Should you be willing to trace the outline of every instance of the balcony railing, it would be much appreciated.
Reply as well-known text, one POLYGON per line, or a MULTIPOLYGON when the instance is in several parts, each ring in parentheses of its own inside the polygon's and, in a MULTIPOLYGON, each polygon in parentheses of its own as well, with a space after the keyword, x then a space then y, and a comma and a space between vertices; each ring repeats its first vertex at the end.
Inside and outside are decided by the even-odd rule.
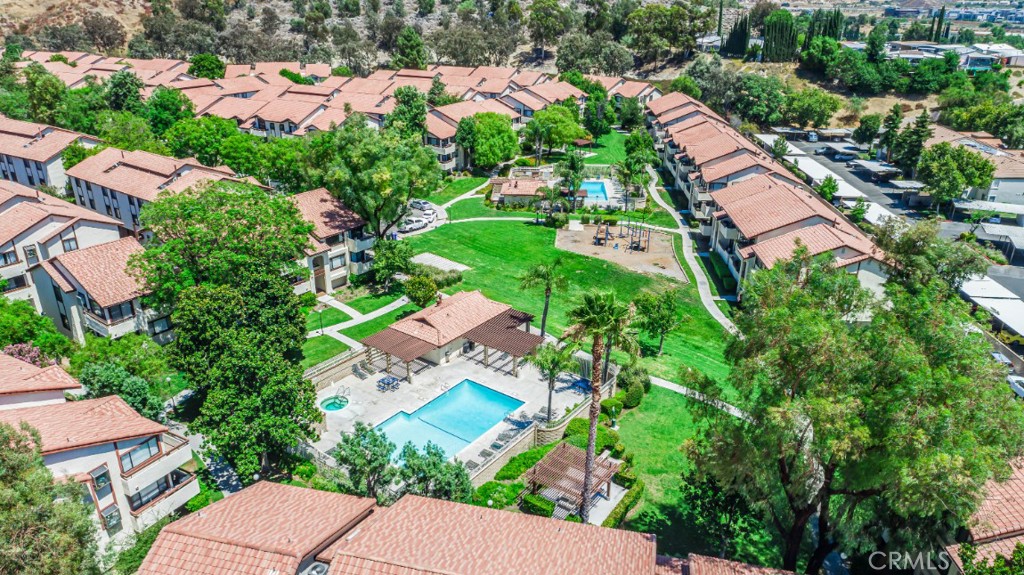
POLYGON ((375 242, 376 238, 370 235, 362 235, 352 238, 346 238, 346 243, 347 247, 350 252, 361 252, 372 248, 375 242))
POLYGON ((372 268, 372 260, 368 261, 358 262, 349 262, 349 272, 354 275, 358 275, 363 274, 369 272, 372 268))
POLYGON ((185 465, 192 457, 191 449, 188 449, 188 441, 184 438, 171 433, 164 433, 161 437, 163 452, 121 474, 124 484, 124 491, 129 494, 133 494, 143 487, 151 484, 160 478, 185 465))

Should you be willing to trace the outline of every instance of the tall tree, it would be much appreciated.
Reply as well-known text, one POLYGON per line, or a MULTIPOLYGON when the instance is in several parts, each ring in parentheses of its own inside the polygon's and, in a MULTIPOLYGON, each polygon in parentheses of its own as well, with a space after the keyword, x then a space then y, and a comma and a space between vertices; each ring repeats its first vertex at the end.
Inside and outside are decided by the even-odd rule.
POLYGON ((207 53, 200 53, 192 56, 189 61, 190 65, 188 69, 188 74, 193 76, 210 79, 219 79, 224 78, 226 68, 226 64, 222 61, 216 55, 207 53))
POLYGON ((470 167, 473 165, 477 139, 476 138, 476 119, 472 116, 468 116, 461 119, 458 124, 455 137, 455 143, 464 150, 465 158, 465 166, 470 167))
POLYGON ((524 135, 527 139, 539 138, 540 148, 546 147, 550 149, 559 148, 567 145, 576 139, 586 137, 586 132, 579 124, 577 119, 567 107, 562 105, 552 105, 535 113, 533 118, 526 126, 524 135))
POLYGON ((401 466, 398 474, 402 481, 402 494, 411 494, 438 499, 467 503, 472 499, 474 489, 465 466, 459 460, 450 460, 445 451, 433 443, 428 441, 421 453, 411 442, 405 444, 400 452, 401 466))
POLYGON ((960 198, 966 190, 973 188, 984 190, 988 190, 993 180, 995 166, 991 160, 964 146, 942 142, 924 150, 921 154, 917 172, 918 177, 932 196, 937 212, 941 204, 960 198))
POLYGON ((398 478, 399 470, 391 465, 391 457, 396 447, 383 432, 358 420, 352 433, 343 435, 335 452, 335 457, 339 465, 345 472, 351 484, 351 493, 377 499, 379 503, 388 500, 387 488, 398 478))
POLYGON ((589 425, 581 503, 579 515, 585 524, 589 518, 589 499, 593 484, 593 473, 596 443, 597 426, 600 413, 601 389, 604 383, 604 374, 601 365, 606 353, 606 341, 622 333, 632 321, 635 310, 632 305, 628 305, 618 301, 614 292, 584 294, 581 304, 569 311, 569 318, 572 323, 565 336, 574 341, 585 341, 589 339, 591 343, 592 366, 591 373, 591 404, 589 410, 589 425))
POLYGON ((555 290, 563 291, 568 288, 568 279, 560 271, 565 262, 558 258, 547 264, 543 263, 535 265, 527 270, 520 279, 520 289, 527 290, 542 286, 544 290, 544 304, 541 323, 541 336, 546 335, 546 327, 550 301, 552 295, 555 290))
POLYGON ((89 398, 95 398, 113 395, 118 395, 142 416, 152 420, 161 420, 162 402, 151 390, 149 383, 144 379, 131 373, 122 366, 112 363, 93 363, 85 366, 79 374, 80 383, 87 389, 89 398))
POLYGON ((932 135, 931 123, 927 113, 923 110, 913 124, 906 127, 896 140, 893 162, 908 176, 912 176, 916 170, 926 142, 932 135))
POLYGON ((862 145, 868 145, 872 144, 877 136, 882 125, 882 116, 879 114, 869 114, 861 117, 857 128, 853 132, 852 137, 855 142, 862 145))
POLYGON ((530 38, 534 44, 535 49, 539 49, 542 60, 546 58, 545 47, 550 44, 567 31, 569 26, 567 14, 557 0, 533 0, 529 8, 529 17, 527 25, 530 38))
POLYGON ((0 349, 15 344, 22 344, 29 343, 40 349, 47 358, 58 360, 64 357, 68 357, 72 351, 73 347, 70 341, 56 329, 54 322, 50 319, 37 313, 33 304, 26 300, 12 300, 0 294, 0 349))
POLYGON ((789 62, 796 58, 798 35, 792 14, 787 10, 776 10, 767 16, 764 23, 764 43, 762 51, 763 59, 769 62, 789 62))
POLYGON ((194 103, 177 89, 158 86, 153 92, 145 104, 144 114, 154 134, 161 136, 174 124, 180 120, 189 119, 194 116, 194 103))
POLYGON ((748 14, 745 14, 734 22, 727 38, 721 49, 722 54, 735 57, 739 57, 744 55, 750 40, 750 19, 748 14))
POLYGON ((474 136, 474 147, 473 152, 476 163, 484 169, 491 169, 501 163, 513 159, 519 152, 519 145, 518 136, 512 127, 511 120, 508 116, 491 112, 485 112, 475 115, 474 136))
POLYGON ((397 69, 409 68, 425 70, 427 66, 429 57, 427 50, 419 33, 410 26, 405 26, 397 36, 396 42, 391 64, 392 68, 397 69))
POLYGON ((679 302, 680 294, 676 291, 670 290, 657 294, 646 292, 641 293, 635 301, 639 326, 649 335, 659 339, 658 355, 662 355, 665 336, 679 328, 684 321, 680 308, 679 302))
POLYGON ((902 109, 899 104, 894 104, 884 119, 882 124, 883 132, 879 138, 879 145, 886 150, 886 156, 887 160, 891 160, 898 140, 903 120, 903 114, 902 109))
POLYGON ((552 409, 552 398, 558 377, 563 373, 578 369, 578 363, 575 358, 575 352, 579 349, 575 344, 560 346, 556 343, 544 343, 526 358, 528 362, 536 367, 548 385, 547 422, 551 421, 553 416, 552 409))
POLYGON ((50 124, 54 123, 67 91, 63 82, 55 76, 46 71, 40 64, 32 63, 24 71, 28 103, 32 118, 36 122, 50 124))
POLYGON ((576 205, 576 199, 584 178, 586 165, 582 152, 578 150, 573 150, 566 154, 565 158, 556 165, 555 175, 560 179, 560 185, 565 187, 570 201, 570 209, 575 211, 576 205))
POLYGON ((912 224, 903 218, 886 218, 876 229, 876 243, 896 263, 890 269, 890 281, 913 293, 917 293, 936 282, 942 282, 952 291, 958 291, 962 284, 970 278, 984 273, 989 264, 985 257, 965 243, 944 238, 939 235, 940 227, 938 220, 930 219, 912 224))
POLYGON ((396 89, 394 93, 395 105, 393 110, 386 116, 385 127, 397 131, 403 138, 418 138, 422 139, 426 132, 426 108, 427 104, 425 95, 413 86, 403 86, 396 89))
POLYGON ((3 503, 0 507, 0 538, 3 542, 3 551, 0 555, 0 573, 43 573, 55 575, 98 575, 100 571, 95 560, 96 544, 94 536, 95 526, 90 517, 94 512, 83 503, 82 486, 74 482, 57 481, 43 463, 40 437, 37 431, 24 424, 20 429, 0 421, 0 492, 3 503))
MULTIPOLYGON (((618 113, 619 124, 622 129, 630 131, 642 127, 645 119, 643 109, 637 98, 625 98, 621 101, 618 113)), ((682 75, 680 78, 689 78, 682 75)))
POLYGON ((111 75, 104 84, 106 91, 107 102, 110 109, 114 111, 124 111, 136 113, 143 108, 141 94, 144 84, 137 74, 129 70, 122 70, 111 75))

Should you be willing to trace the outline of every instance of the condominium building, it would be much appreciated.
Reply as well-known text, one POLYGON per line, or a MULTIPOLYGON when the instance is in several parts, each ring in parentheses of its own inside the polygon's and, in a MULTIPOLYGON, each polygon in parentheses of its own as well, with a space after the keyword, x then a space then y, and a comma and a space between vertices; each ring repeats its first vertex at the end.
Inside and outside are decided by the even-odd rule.
POLYGON ((52 186, 63 193, 67 182, 62 156, 62 152, 76 142, 85 147, 90 148, 98 144, 99 140, 87 135, 46 125, 16 120, 0 115, 0 179, 13 181, 34 188, 42 186, 52 186))
POLYGON ((331 293, 347 284, 349 276, 367 273, 371 269, 372 258, 369 252, 376 239, 365 231, 366 222, 323 187, 289 197, 305 220, 313 224, 314 228, 310 238, 312 246, 302 264, 309 268, 310 276, 299 280, 295 285, 295 293, 331 293))

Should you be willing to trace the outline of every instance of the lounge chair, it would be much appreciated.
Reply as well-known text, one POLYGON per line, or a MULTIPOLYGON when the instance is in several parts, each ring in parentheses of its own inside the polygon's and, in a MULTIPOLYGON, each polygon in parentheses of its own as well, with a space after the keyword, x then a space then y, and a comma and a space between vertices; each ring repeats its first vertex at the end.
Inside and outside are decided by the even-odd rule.
POLYGON ((483 449, 479 454, 482 460, 486 462, 488 460, 496 454, 492 451, 488 449, 483 449))
POLYGON ((500 440, 493 442, 489 448, 495 451, 499 451, 505 447, 506 443, 505 441, 500 440))
POLYGON ((480 467, 480 464, 475 461, 470 460, 472 461, 469 461, 465 462, 465 466, 468 471, 472 471, 480 467))

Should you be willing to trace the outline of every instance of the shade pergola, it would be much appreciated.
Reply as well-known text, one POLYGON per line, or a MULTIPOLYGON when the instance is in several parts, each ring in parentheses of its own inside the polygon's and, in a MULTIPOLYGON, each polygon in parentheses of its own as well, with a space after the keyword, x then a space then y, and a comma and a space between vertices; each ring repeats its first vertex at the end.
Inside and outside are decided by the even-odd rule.
MULTIPOLYGON (((490 366, 489 351, 493 349, 510 355, 515 358, 521 358, 531 353, 544 341, 542 337, 519 329, 520 325, 527 324, 532 320, 533 316, 524 312, 513 309, 509 309, 504 312, 467 332, 464 337, 474 343, 484 347, 484 362, 486 367, 490 366)), ((513 361, 513 375, 517 376, 518 362, 513 361)))
MULTIPOLYGON (((577 506, 581 505, 586 455, 584 450, 566 443, 560 443, 527 471, 526 476, 534 491, 540 486, 553 489, 577 506)), ((587 502, 591 500, 593 496, 603 489, 610 495, 611 478, 619 471, 621 464, 607 459, 595 459, 591 492, 587 494, 587 502)))

